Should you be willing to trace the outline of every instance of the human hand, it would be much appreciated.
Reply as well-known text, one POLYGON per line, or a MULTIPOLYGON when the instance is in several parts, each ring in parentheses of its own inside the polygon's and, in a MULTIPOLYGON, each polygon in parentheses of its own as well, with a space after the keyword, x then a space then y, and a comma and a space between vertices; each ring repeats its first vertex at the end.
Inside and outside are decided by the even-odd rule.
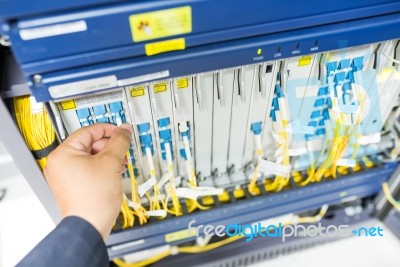
POLYGON ((105 240, 108 236, 119 213, 122 201, 121 180, 121 171, 125 169, 126 159, 125 154, 131 144, 132 128, 130 124, 124 124, 119 127, 111 124, 96 124, 79 129, 72 134, 47 157, 47 166, 43 172, 59 206, 63 218, 69 216, 77 216, 83 218, 94 226, 105 240))

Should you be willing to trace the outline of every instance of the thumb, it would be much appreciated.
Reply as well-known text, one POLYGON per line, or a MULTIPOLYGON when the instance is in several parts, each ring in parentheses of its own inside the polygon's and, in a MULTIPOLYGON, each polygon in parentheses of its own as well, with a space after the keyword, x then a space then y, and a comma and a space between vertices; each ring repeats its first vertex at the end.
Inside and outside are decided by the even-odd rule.
POLYGON ((121 163, 125 157, 126 151, 128 150, 131 143, 132 129, 131 125, 127 124, 123 124, 116 129, 111 136, 105 147, 97 156, 103 157, 105 156, 110 158, 113 160, 118 160, 118 163, 121 163))

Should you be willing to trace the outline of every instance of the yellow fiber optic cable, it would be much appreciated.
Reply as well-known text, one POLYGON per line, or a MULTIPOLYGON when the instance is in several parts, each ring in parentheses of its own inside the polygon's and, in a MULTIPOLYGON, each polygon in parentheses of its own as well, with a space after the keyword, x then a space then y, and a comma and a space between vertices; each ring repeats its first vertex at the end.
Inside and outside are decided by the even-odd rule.
POLYGON ((13 98, 13 101, 15 116, 20 131, 30 150, 32 151, 34 155, 41 154, 39 157, 35 156, 37 162, 41 169, 43 170, 47 163, 46 156, 58 145, 56 138, 54 128, 45 108, 42 103, 36 103, 33 97, 27 96, 13 98), (46 149, 49 151, 42 151, 46 149))
POLYGON ((382 183, 382 189, 385 196, 388 202, 398 211, 400 211, 400 202, 394 199, 391 193, 388 185, 387 182, 383 182, 385 183, 382 183))
MULTIPOLYGON (((216 249, 220 247, 241 239, 245 237, 244 235, 240 236, 236 235, 214 243, 211 243, 204 246, 200 246, 196 245, 192 246, 178 247, 174 246, 152 257, 145 260, 133 263, 127 263, 120 259, 114 259, 113 261, 117 266, 122 267, 142 267, 147 266, 156 262, 168 256, 177 254, 178 253, 201 253, 216 249)), ((320 221, 325 215, 328 209, 328 205, 323 205, 317 215, 309 217, 299 217, 294 221, 290 221, 282 223, 282 225, 286 225, 300 223, 315 223, 320 221)))

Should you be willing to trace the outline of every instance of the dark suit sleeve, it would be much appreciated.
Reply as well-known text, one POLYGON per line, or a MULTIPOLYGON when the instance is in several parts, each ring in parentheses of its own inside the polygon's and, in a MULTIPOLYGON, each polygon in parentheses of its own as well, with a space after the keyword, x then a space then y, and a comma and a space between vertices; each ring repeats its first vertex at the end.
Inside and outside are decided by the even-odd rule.
POLYGON ((103 267, 109 266, 109 260, 105 244, 99 232, 88 222, 78 217, 71 216, 63 219, 58 226, 35 247, 16 267, 43 267, 50 266, 65 267, 69 266, 80 267, 96 266, 103 267))

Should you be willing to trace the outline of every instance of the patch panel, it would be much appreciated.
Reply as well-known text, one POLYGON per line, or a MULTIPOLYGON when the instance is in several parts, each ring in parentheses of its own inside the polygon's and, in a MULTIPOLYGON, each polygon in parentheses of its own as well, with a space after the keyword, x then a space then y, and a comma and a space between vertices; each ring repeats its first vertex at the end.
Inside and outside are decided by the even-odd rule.
POLYGON ((195 84, 193 106, 193 119, 194 125, 198 125, 198 127, 193 127, 193 133, 196 138, 194 138, 194 155, 196 159, 204 159, 195 162, 196 174, 197 175, 203 178, 210 176, 212 170, 211 166, 212 158, 212 133, 213 111, 213 91, 218 89, 214 87, 214 75, 213 71, 208 73, 200 73, 195 76, 195 84))
MULTIPOLYGON (((218 178, 214 180, 217 186, 218 185, 230 183, 230 181, 226 174, 228 168, 229 138, 225 138, 229 135, 231 127, 231 116, 234 81, 235 69, 225 69, 214 73, 213 107, 212 130, 212 152, 211 173, 218 178)), ((213 181, 201 181, 200 185, 209 185, 214 186, 213 181)))
POLYGON ((150 83, 149 94, 152 110, 154 131, 158 137, 156 139, 156 143, 158 147, 160 167, 162 176, 169 172, 173 175, 178 173, 178 168, 176 158, 176 152, 175 129, 173 126, 174 121, 173 114, 173 95, 171 86, 172 82, 167 80, 162 80, 151 84, 150 83))
POLYGON ((176 145, 175 152, 178 168, 178 174, 188 177, 191 175, 188 168, 187 169, 188 164, 195 164, 195 158, 190 155, 191 163, 187 163, 187 158, 186 153, 193 153, 194 150, 192 141, 194 120, 193 117, 193 83, 194 77, 190 76, 177 78, 172 80, 172 89, 171 91, 172 95, 173 107, 172 109, 174 121, 172 123, 175 135, 174 137, 176 145), (187 141, 184 142, 182 133, 186 133, 187 141))
MULTIPOLYGON (((258 159, 254 157, 256 150, 262 151, 262 142, 263 130, 268 131, 270 130, 264 127, 268 118, 267 114, 269 114, 271 109, 271 105, 278 69, 279 62, 266 62, 262 64, 255 66, 255 71, 254 71, 252 84, 248 87, 251 88, 249 95, 250 107, 248 118, 247 128, 245 140, 245 147, 242 164, 245 165, 250 162, 254 162, 258 159), (254 132, 254 126, 257 125, 257 133, 254 132)), ((258 152, 259 155, 262 152, 258 152)))
MULTIPOLYGON (((373 66, 373 60, 367 57, 378 45, 370 45, 346 50, 315 54, 227 69, 171 79, 139 84, 107 93, 57 102, 57 107, 68 133, 87 125, 104 122, 118 124, 131 121, 134 126, 134 141, 131 148, 135 169, 136 178, 143 187, 148 182, 160 184, 162 194, 166 193, 164 185, 168 181, 167 177, 182 177, 175 186, 186 188, 195 185, 206 188, 222 187, 226 188, 233 184, 240 186, 250 181, 255 186, 259 180, 276 183, 282 178, 285 184, 289 183, 288 177, 280 177, 275 170, 267 171, 261 160, 267 160, 269 165, 278 167, 289 166, 292 156, 295 169, 301 170, 327 159, 323 154, 324 148, 323 140, 330 140, 333 131, 331 117, 336 103, 333 99, 344 99, 346 105, 352 98, 348 94, 360 71, 367 66, 373 66), (261 174, 257 172, 259 164, 263 165, 261 174)), ((354 150, 348 149, 341 157, 348 157, 354 150)), ((359 156, 363 155, 364 149, 359 149, 359 156)))
POLYGON ((125 88, 126 92, 130 115, 134 126, 134 135, 136 143, 140 150, 138 153, 138 158, 142 168, 142 181, 138 180, 139 183, 145 183, 149 178, 154 179, 161 177, 160 164, 157 142, 152 113, 151 98, 149 84, 141 84, 141 85, 125 88))
POLYGON ((242 155, 244 152, 246 139, 246 135, 248 130, 248 117, 250 109, 250 102, 249 95, 251 95, 252 86, 252 82, 254 78, 255 66, 250 65, 248 66, 243 66, 236 69, 233 82, 233 91, 230 132, 229 136, 228 161, 228 167, 232 174, 232 179, 235 181, 240 181, 245 179, 245 177, 241 172, 243 165, 243 159, 242 155))

